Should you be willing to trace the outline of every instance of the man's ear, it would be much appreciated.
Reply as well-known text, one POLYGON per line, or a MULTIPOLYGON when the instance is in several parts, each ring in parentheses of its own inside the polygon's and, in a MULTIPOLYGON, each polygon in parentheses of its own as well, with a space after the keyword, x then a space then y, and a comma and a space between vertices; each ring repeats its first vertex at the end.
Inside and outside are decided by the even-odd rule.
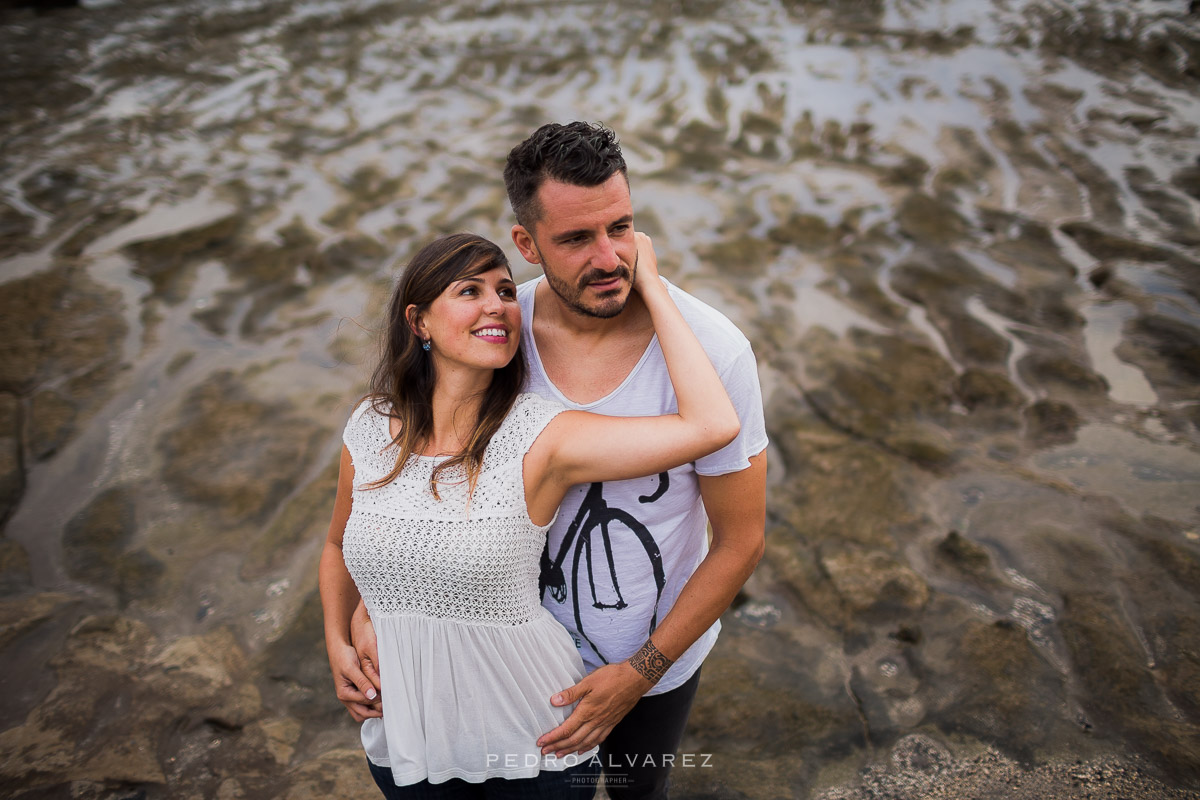
POLYGON ((517 224, 512 227, 511 231, 512 239, 524 258, 531 264, 541 264, 542 260, 531 233, 523 225, 517 224))

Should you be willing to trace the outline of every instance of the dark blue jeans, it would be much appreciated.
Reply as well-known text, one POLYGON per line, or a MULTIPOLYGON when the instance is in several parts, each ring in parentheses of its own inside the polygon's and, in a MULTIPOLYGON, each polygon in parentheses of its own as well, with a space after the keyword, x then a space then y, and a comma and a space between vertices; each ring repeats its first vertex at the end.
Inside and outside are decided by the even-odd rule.
POLYGON ((433 785, 427 781, 403 786, 396 786, 390 769, 374 765, 368 760, 371 775, 387 800, 590 800, 594 794, 599 770, 585 761, 576 766, 559 772, 543 771, 533 778, 511 780, 502 778, 494 778, 478 783, 470 783, 457 778, 433 785))

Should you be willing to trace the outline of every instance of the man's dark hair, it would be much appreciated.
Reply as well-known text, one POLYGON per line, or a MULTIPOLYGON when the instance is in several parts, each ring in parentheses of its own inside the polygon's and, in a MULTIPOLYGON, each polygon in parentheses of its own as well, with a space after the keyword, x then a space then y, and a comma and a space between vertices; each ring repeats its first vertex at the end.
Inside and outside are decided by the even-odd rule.
POLYGON ((509 152, 504 172, 504 179, 509 199, 518 223, 528 228, 542 217, 542 209, 537 199, 537 191, 547 179, 582 187, 599 186, 618 171, 627 178, 627 168, 615 133, 603 125, 577 121, 565 125, 554 123, 545 124, 509 152))

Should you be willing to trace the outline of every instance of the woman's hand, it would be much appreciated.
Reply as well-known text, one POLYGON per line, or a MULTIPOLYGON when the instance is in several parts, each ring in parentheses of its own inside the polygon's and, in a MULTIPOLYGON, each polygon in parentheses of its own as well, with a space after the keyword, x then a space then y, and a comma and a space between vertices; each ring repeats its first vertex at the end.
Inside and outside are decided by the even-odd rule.
POLYGON ((657 286, 661 286, 657 264, 657 260, 650 237, 642 232, 636 232, 635 237, 637 245, 637 260, 634 287, 636 291, 643 292, 651 282, 657 286))

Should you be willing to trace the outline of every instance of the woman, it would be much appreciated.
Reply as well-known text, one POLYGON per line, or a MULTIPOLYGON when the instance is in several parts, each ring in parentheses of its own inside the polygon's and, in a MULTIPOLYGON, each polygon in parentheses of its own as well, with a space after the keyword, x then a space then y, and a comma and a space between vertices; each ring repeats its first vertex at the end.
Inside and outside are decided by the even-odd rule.
POLYGON ((650 239, 639 233, 635 285, 651 316, 677 397, 678 414, 651 418, 616 418, 568 410, 532 394, 522 394, 526 364, 519 350, 520 312, 508 263, 498 246, 466 233, 431 242, 407 266, 391 299, 384 354, 372 380, 371 393, 355 410, 346 428, 335 511, 319 569, 327 648, 335 676, 357 673, 357 658, 348 636, 350 618, 361 593, 375 625, 387 714, 347 701, 354 718, 364 720, 362 736, 372 774, 386 797, 591 797, 592 787, 572 774, 588 760, 543 756, 535 740, 564 721, 572 708, 550 706, 549 697, 582 678, 582 662, 569 635, 539 603, 538 570, 545 534, 569 486, 662 472, 721 448, 739 432, 736 414, 712 365, 659 280, 650 239))

